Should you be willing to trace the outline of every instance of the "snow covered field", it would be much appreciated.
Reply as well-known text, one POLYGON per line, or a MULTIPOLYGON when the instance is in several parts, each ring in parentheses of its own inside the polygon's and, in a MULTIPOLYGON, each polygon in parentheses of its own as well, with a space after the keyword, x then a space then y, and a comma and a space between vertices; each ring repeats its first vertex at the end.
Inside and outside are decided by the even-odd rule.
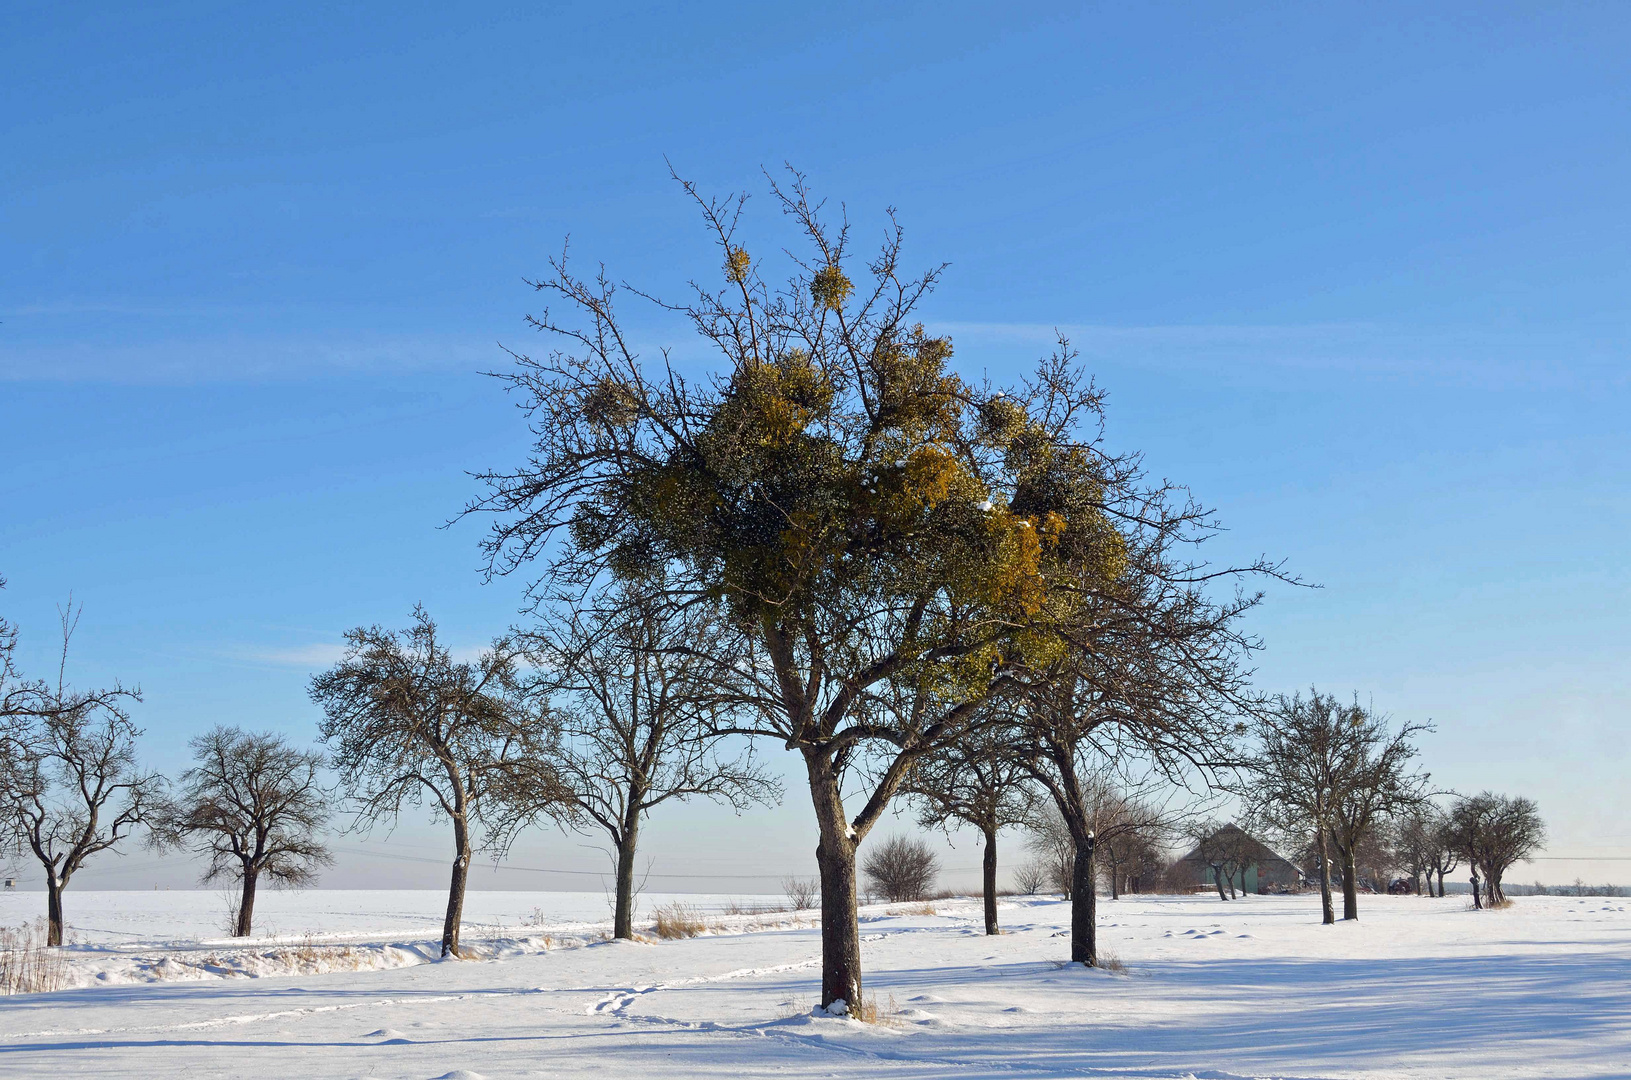
MULTIPOLYGON (((1507 912, 1468 912, 1464 898, 1364 897, 1361 923, 1320 928, 1315 897, 1149 898, 1100 903, 1103 947, 1127 965, 1126 975, 1064 967, 1066 904, 1017 898, 1001 909, 1010 934, 985 938, 974 901, 935 902, 934 912, 868 908, 863 929, 868 980, 885 1022, 873 1025, 813 1015, 819 966, 818 930, 787 916, 722 916, 719 932, 690 940, 639 944, 597 942, 606 916, 600 894, 471 893, 465 939, 492 960, 432 963, 441 897, 434 893, 317 891, 263 896, 264 925, 276 935, 243 946, 219 934, 221 900, 213 893, 69 893, 75 990, 0 999, 0 1076, 507 1078, 512 1077, 1058 1077, 1552 1077, 1631 1076, 1631 918, 1626 900, 1521 897, 1507 912), (282 952, 352 957, 325 966, 385 969, 265 977, 243 957, 282 952)), ((42 895, 0 896, 0 925, 34 917, 42 895)), ((320 970, 324 966, 266 961, 265 971, 320 970)), ((725 897, 685 897, 705 909, 721 910, 725 897)))

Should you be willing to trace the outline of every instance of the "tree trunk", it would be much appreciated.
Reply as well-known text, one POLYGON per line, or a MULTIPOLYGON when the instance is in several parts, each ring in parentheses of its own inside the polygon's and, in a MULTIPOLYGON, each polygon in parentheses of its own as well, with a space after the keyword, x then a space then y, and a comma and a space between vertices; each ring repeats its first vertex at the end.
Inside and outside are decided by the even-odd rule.
POLYGON ((821 1006, 828 1009, 841 1000, 848 1011, 859 1007, 863 1001, 862 977, 857 905, 856 839, 853 835, 843 805, 841 791, 830 762, 820 750, 805 756, 819 832, 816 854, 821 890, 822 932, 822 973, 821 1006))
POLYGON ((1089 966, 1097 966, 1096 927, 1095 837, 1089 835, 1077 840, 1072 880, 1071 960, 1089 966))
MULTIPOLYGON (((620 844, 617 853, 616 886, 614 921, 614 938, 633 939, 635 861, 639 823, 639 810, 635 809, 626 815, 620 844)), ((637 807, 637 803, 631 799, 630 807, 637 807)))
POLYGON ((1344 921, 1358 920, 1357 883, 1357 873, 1353 848, 1338 846, 1343 862, 1343 881, 1344 921))
POLYGON ((247 937, 251 935, 253 914, 258 875, 257 871, 245 867, 242 880, 242 889, 240 903, 234 930, 234 937, 247 937))
POLYGON ((1442 899, 1445 895, 1445 885, 1444 880, 1446 871, 1442 869, 1438 871, 1438 897, 1442 899))
POLYGON ((48 869, 46 875, 48 895, 48 946, 62 946, 64 936, 64 924, 62 904, 62 893, 66 883, 59 880, 53 870, 48 869))
POLYGON ((983 881, 984 912, 986 935, 999 935, 997 911, 997 829, 987 827, 984 831, 983 881))
POLYGON ((1221 901, 1227 902, 1228 898, 1225 892, 1221 867, 1213 866, 1212 870, 1214 878, 1214 883, 1221 901))
POLYGON ((1333 925, 1335 921, 1330 876, 1330 861, 1328 851, 1328 841, 1325 833, 1323 829, 1317 832, 1316 845, 1319 868, 1319 882, 1321 894, 1322 925, 1333 925))
POLYGON ((1120 900, 1120 879, 1121 875, 1119 869, 1116 865, 1112 864, 1109 876, 1111 888, 1111 900, 1120 900))
POLYGON ((1472 894, 1476 909, 1482 909, 1482 905, 1480 897, 1480 884, 1478 876, 1476 874, 1471 877, 1472 894))
POLYGON ((459 956, 459 935, 470 857, 468 828, 466 820, 460 815, 453 818, 455 837, 455 858, 452 868, 449 896, 441 943, 441 957, 459 956))

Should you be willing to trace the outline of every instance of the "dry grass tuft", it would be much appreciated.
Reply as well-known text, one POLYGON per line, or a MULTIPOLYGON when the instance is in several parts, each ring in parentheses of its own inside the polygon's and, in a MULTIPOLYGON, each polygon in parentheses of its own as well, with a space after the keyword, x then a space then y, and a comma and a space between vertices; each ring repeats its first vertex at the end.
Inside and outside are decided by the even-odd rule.
POLYGON ((61 951, 47 946, 48 930, 44 919, 14 928, 0 928, 0 995, 49 992, 63 988, 67 980, 67 963, 61 951))
POLYGON ((694 937, 705 932, 708 928, 699 910, 693 906, 679 901, 669 905, 657 908, 654 912, 654 931, 659 938, 670 940, 694 937))
POLYGON ((860 1002, 849 1008, 848 1016, 863 1023, 888 1027, 900 1027, 899 1010, 893 995, 889 996, 884 1006, 879 1005, 876 996, 863 993, 860 1002))
POLYGON ((1115 954, 1099 949, 1095 966, 1109 973, 1116 975, 1126 975, 1128 970, 1124 962, 1115 954))

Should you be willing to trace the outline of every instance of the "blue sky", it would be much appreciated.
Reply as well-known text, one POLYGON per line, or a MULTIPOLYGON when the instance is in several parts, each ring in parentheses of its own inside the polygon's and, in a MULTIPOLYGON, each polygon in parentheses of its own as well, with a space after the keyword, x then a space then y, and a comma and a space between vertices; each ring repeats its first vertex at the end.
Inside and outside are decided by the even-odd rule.
MULTIPOLYGON (((1435 720, 1423 760, 1445 787, 1531 793, 1554 825, 1553 854, 1631 856, 1627 533, 1631 523, 1628 216, 1631 15, 1614 5, 987 7, 936 5, 590 7, 401 4, 312 7, 14 4, 0 49, 0 432, 2 610, 25 627, 29 662, 45 663, 57 605, 70 591, 87 607, 76 658, 82 678, 140 682, 150 758, 179 770, 186 736, 219 721, 313 733, 304 686, 349 625, 400 621, 422 600, 457 641, 475 645, 513 621, 520 582, 481 583, 473 523, 443 527, 475 489, 465 472, 515 461, 525 445, 521 421, 482 371, 535 344, 520 318, 538 305, 525 283, 570 234, 575 256, 668 296, 718 268, 664 160, 711 192, 751 191, 748 247, 770 257, 785 239, 759 170, 794 163, 870 238, 894 205, 919 263, 952 263, 925 316, 953 336, 963 371, 1012 378, 1065 329, 1110 391, 1109 438, 1216 506, 1229 528, 1217 555, 1274 554, 1321 590, 1274 589, 1254 624, 1265 640, 1260 685, 1357 691, 1397 717, 1435 720)), ((794 787, 783 809, 745 821, 702 807, 653 822, 654 869, 808 871, 809 809, 794 787)), ((183 881, 186 873, 139 851, 82 879, 88 886, 183 881)), ((359 855, 328 880, 438 883, 436 867, 359 855)), ((598 868, 582 837, 536 837, 517 862, 598 868)), ((1544 879, 1631 880, 1631 862, 1538 864, 1544 879)), ((375 850, 440 855, 446 839, 415 824, 375 850)), ((670 322, 631 312, 645 346, 692 347, 670 322)))

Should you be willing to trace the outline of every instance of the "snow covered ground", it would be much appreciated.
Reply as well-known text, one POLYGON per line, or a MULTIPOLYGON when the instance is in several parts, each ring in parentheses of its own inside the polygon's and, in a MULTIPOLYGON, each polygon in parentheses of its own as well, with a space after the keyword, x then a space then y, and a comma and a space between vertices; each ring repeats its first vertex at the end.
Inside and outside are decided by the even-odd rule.
MULTIPOLYGON (((265 895, 265 925, 276 934, 243 946, 219 935, 221 901, 214 893, 69 893, 69 913, 80 943, 72 949, 74 991, 0 998, 0 1076, 467 1078, 550 1077, 1005 1077, 1631 1077, 1631 917, 1626 900, 1522 897, 1506 912, 1469 912, 1464 898, 1363 897, 1360 923, 1320 928, 1315 897, 1147 898, 1101 902, 1102 943, 1128 970, 1120 975, 1063 966, 1068 906, 1052 900, 1015 899, 1001 909, 1010 934, 983 936, 976 901, 935 902, 933 912, 875 908, 864 914, 865 964, 883 1023, 814 1016, 820 941, 807 916, 717 916, 717 932, 689 940, 638 944, 601 942, 605 905, 600 894, 471 893, 465 939, 490 960, 433 962, 440 898, 433 893, 317 892, 265 895), (232 959, 281 951, 337 958, 328 974, 280 974, 324 968, 232 959)), ((0 896, 0 925, 35 915, 38 893, 0 896)), ((726 897, 684 898, 718 913, 726 897)))

